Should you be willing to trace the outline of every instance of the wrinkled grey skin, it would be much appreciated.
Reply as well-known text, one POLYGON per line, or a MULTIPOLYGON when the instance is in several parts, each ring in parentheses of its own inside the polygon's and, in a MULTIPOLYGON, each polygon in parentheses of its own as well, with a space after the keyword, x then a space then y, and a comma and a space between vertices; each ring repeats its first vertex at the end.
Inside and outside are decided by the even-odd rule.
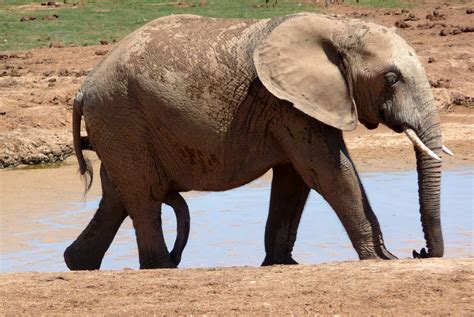
MULTIPOLYGON (((269 213, 265 233, 265 257, 263 265, 296 263, 291 255, 301 215, 310 189, 317 191, 333 208, 344 226, 360 259, 378 258, 389 259, 395 258, 385 247, 380 229, 343 139, 342 130, 354 129, 358 120, 371 129, 382 123, 400 133, 403 126, 410 127, 430 149, 440 155, 441 139, 439 120, 425 73, 412 48, 394 32, 376 24, 350 20, 341 20, 313 14, 300 14, 268 20, 225 20, 186 16, 172 16, 153 21, 122 40, 87 78, 76 97, 74 119, 77 124, 83 116, 90 140, 119 196, 125 210, 132 219, 136 232, 141 268, 163 268, 176 266, 165 245, 161 224, 160 206, 168 193, 193 190, 222 191, 240 186, 260 176, 271 168, 273 173, 269 213)), ((417 152, 421 220, 428 248, 423 257, 444 255, 439 214, 440 178, 440 162, 417 152)), ((79 130, 76 125, 74 136, 81 174, 88 170, 81 151, 79 130)), ((93 227, 96 232, 106 231, 112 225, 105 220, 93 227)), ((75 251, 86 255, 87 245, 75 251)))

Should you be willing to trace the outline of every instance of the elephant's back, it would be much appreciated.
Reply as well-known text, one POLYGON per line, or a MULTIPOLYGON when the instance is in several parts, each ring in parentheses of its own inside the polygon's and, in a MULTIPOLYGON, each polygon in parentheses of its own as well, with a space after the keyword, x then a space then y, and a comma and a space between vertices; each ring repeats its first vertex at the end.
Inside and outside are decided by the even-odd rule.
POLYGON ((213 139, 225 134, 234 117, 235 112, 246 95, 245 91, 257 76, 252 60, 252 41, 256 40, 260 31, 264 28, 265 20, 256 20, 218 19, 187 15, 177 15, 154 20, 128 36, 120 46, 114 67, 119 74, 127 74, 126 85, 130 99, 137 100, 137 106, 144 108, 145 112, 154 116, 153 120, 160 120, 163 125, 190 127, 213 139))

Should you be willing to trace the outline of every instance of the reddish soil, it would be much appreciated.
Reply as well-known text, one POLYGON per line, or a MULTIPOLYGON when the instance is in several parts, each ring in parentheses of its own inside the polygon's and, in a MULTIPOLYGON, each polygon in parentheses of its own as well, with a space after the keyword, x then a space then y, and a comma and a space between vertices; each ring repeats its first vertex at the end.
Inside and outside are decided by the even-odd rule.
POLYGON ((237 268, 154 270, 136 271, 132 270, 52 273, 17 273, 0 275, 0 286, 3 304, 3 312, 7 315, 27 314, 32 315, 48 314, 141 315, 149 314, 172 315, 210 314, 214 315, 243 314, 261 315, 314 314, 334 315, 339 314, 359 316, 364 315, 403 315, 407 316, 436 315, 472 316, 474 312, 474 259, 433 259, 428 260, 366 261, 326 264, 314 266, 279 266, 260 268, 237 268))

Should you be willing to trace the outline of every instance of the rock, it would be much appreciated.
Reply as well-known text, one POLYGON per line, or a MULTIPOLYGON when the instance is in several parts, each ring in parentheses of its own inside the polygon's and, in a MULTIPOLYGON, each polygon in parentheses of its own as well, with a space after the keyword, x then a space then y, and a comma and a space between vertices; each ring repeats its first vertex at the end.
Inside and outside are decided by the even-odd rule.
POLYGON ((100 40, 100 44, 103 45, 108 45, 109 43, 107 40, 103 39, 104 40, 100 40))
POLYGON ((53 42, 49 44, 49 48, 63 48, 64 46, 65 45, 61 42, 53 42))
POLYGON ((474 8, 469 8, 467 9, 466 10, 466 14, 474 14, 474 8))
POLYGON ((25 60, 28 59, 32 58, 33 56, 32 52, 26 52, 21 58, 25 60))
POLYGON ((462 30, 461 31, 466 33, 469 32, 474 32, 474 27, 464 27, 460 29, 462 30))
POLYGON ((21 77, 21 72, 20 74, 19 70, 16 69, 12 69, 10 75, 10 76, 15 77, 21 77))
POLYGON ((45 71, 41 74, 46 77, 47 77, 51 76, 54 72, 53 70, 48 70, 46 71, 45 71))
POLYGON ((453 105, 462 106, 472 107, 474 100, 474 98, 467 96, 466 96, 459 92, 455 91, 451 93, 451 102, 453 105))
POLYGON ((97 55, 106 55, 108 51, 109 50, 100 49, 98 50, 96 50, 95 53, 97 55))
POLYGON ((59 96, 55 96, 51 101, 52 104, 56 104, 54 105, 60 104, 62 98, 59 96))
POLYGON ((402 9, 401 12, 404 13, 409 13, 409 10, 407 9, 402 9))
POLYGON ((21 16, 20 22, 31 21, 36 20, 36 17, 34 16, 23 16, 22 18, 21 16))
POLYGON ((451 33, 451 34, 456 35, 463 33, 463 31, 461 31, 461 29, 456 28, 452 30, 451 33))
POLYGON ((75 77, 83 77, 88 75, 89 71, 85 70, 80 70, 75 73, 75 77))
POLYGON ((9 57, 10 56, 6 53, 0 52, 0 60, 3 59, 8 59, 9 57))
POLYGON ((58 76, 65 77, 71 74, 70 73, 67 69, 60 69, 58 72, 58 76))
POLYGON ((426 23, 422 24, 418 24, 417 27, 419 29, 427 29, 431 28, 431 25, 429 23, 426 23))
POLYGON ((55 82, 58 80, 55 78, 52 78, 48 79, 48 82, 55 82))
POLYGON ((59 18, 59 16, 55 14, 54 14, 50 16, 45 16, 42 18, 43 20, 50 21, 55 20, 59 18))
POLYGON ((451 80, 449 79, 439 79, 435 81, 431 80, 429 81, 430 85, 434 88, 450 88, 451 86, 451 80))
POLYGON ((417 18, 414 14, 409 14, 407 18, 405 18, 405 21, 417 21, 421 19, 417 18))
POLYGON ((428 14, 426 17, 426 19, 433 21, 438 20, 444 20, 446 16, 445 14, 440 14, 442 13, 438 10, 434 10, 432 14, 428 14))
POLYGON ((399 21, 396 21, 394 25, 399 28, 410 28, 411 26, 409 24, 402 20, 397 20, 399 21))
POLYGON ((439 34, 441 36, 447 36, 449 33, 450 32, 446 29, 442 29, 439 34))
POLYGON ((428 63, 432 63, 436 61, 435 60, 433 57, 429 57, 428 59, 428 63))

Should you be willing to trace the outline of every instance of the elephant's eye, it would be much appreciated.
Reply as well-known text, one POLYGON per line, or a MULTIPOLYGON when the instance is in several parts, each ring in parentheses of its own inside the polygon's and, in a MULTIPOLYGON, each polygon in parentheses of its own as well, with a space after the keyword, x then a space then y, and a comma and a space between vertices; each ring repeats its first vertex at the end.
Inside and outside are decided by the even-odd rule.
POLYGON ((398 82, 398 75, 396 73, 392 72, 387 72, 389 73, 386 73, 384 77, 385 77, 386 84, 389 86, 392 86, 398 82))

